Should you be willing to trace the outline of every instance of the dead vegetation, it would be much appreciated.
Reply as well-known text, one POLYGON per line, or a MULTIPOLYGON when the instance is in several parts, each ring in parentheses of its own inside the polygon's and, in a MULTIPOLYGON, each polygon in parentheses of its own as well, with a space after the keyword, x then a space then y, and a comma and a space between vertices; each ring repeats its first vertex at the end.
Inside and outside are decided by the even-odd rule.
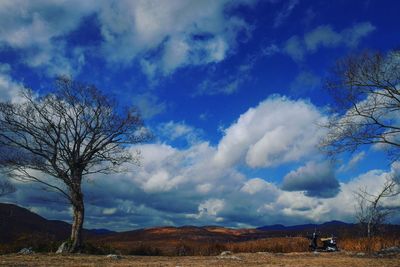
MULTIPOLYGON (((141 241, 134 241, 116 242, 108 243, 106 248, 104 244, 94 243, 90 245, 93 252, 101 252, 97 254, 120 253, 126 255, 157 256, 213 256, 218 255, 223 251, 231 251, 235 253, 252 253, 259 252, 280 253, 309 252, 309 239, 302 237, 274 237, 272 238, 267 238, 237 242, 214 242, 210 240, 209 242, 198 242, 191 240, 177 240, 141 241)), ((338 246, 340 250, 355 252, 365 252, 369 246, 369 238, 345 238, 338 241, 338 246)), ((400 247, 400 238, 392 237, 374 237, 370 245, 372 253, 383 249, 391 247, 400 247)))

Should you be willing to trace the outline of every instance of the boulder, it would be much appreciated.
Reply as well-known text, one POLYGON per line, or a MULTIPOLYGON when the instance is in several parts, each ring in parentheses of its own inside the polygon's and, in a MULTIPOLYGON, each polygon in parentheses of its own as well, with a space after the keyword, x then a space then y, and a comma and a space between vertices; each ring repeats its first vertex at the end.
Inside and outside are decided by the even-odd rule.
POLYGON ((220 256, 227 256, 232 255, 234 254, 230 251, 224 251, 222 252, 221 252, 220 256))
POLYGON ((31 249, 33 248, 31 247, 27 248, 24 248, 19 251, 18 254, 27 255, 32 254, 35 252, 31 249))
POLYGON ((110 254, 106 256, 106 258, 116 260, 121 259, 123 258, 119 255, 114 254, 110 254))
POLYGON ((234 255, 233 254, 231 251, 224 251, 218 256, 216 257, 219 259, 225 259, 238 260, 242 260, 242 259, 234 255))

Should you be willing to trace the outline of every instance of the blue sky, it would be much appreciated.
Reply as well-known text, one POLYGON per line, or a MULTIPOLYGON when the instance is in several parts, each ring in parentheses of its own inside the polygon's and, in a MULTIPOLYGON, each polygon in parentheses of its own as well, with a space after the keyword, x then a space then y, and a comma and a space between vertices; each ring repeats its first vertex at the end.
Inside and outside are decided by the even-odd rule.
MULTIPOLYGON (((326 221, 334 219, 354 221, 354 198, 352 192, 363 185, 373 190, 381 185, 385 177, 399 169, 397 162, 391 164, 378 147, 366 147, 350 155, 345 153, 334 164, 316 148, 325 131, 316 125, 325 121, 331 100, 323 85, 337 59, 366 49, 384 51, 399 48, 398 19, 399 1, 376 1, 237 0, 202 1, 198 0, 144 1, 10 1, 0 1, 0 99, 17 100, 18 90, 24 86, 45 94, 51 89, 56 75, 69 75, 78 80, 96 85, 105 92, 116 95, 121 105, 136 105, 156 138, 150 143, 131 148, 142 152, 142 164, 123 174, 89 177, 84 186, 87 205, 86 227, 102 227, 119 230, 162 225, 204 225, 215 224, 233 227, 250 227, 276 223, 291 224, 326 221)), ((70 220, 69 206, 46 195, 33 184, 16 184, 19 190, 4 200, 30 208, 51 219, 70 220)))

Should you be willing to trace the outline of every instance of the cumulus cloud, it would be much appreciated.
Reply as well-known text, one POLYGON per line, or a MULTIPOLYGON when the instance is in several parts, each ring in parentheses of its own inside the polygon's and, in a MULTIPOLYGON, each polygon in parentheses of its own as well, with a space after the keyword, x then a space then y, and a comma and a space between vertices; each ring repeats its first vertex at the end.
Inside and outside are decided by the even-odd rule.
POLYGON ((323 133, 317 124, 322 122, 324 118, 323 114, 319 111, 311 104, 302 100, 296 101, 291 100, 284 97, 276 96, 270 98, 260 103, 256 108, 251 108, 239 117, 237 121, 225 130, 225 134, 218 146, 218 150, 215 156, 215 160, 218 164, 225 165, 230 165, 244 161, 249 167, 263 167, 276 166, 284 163, 297 161, 311 154, 316 151, 316 145, 323 133))
POLYGON ((269 189, 273 185, 260 178, 254 178, 245 182, 240 191, 245 192, 251 195, 262 192, 265 193, 265 191, 269 189))
MULTIPOLYGON (((398 166, 393 165, 392 170, 373 170, 363 174, 345 183, 340 184, 341 190, 336 196, 329 198, 322 198, 304 194, 296 191, 286 191, 262 178, 250 178, 231 168, 219 169, 210 163, 210 157, 215 151, 207 143, 186 149, 176 149, 164 144, 150 144, 141 146, 143 157, 142 166, 133 168, 127 173, 120 173, 112 176, 98 175, 83 185, 87 206, 86 227, 104 227, 116 230, 129 230, 135 228, 162 225, 182 225, 193 224, 197 225, 218 224, 234 227, 251 227, 275 223, 294 224, 310 222, 323 222, 334 219, 354 221, 354 191, 361 187, 366 187, 372 193, 378 192, 388 175, 392 174, 398 166), (165 173, 163 177, 158 173, 165 173)), ((55 202, 39 200, 43 193, 40 189, 28 184, 21 184, 17 193, 7 196, 6 200, 26 206, 49 218, 69 220, 71 212, 68 206, 55 202)), ((399 198, 390 200, 386 205, 398 204, 399 198)), ((306 169, 295 171, 299 177, 301 172, 308 174, 306 169)))
POLYGON ((346 28, 339 32, 334 30, 331 25, 321 25, 309 32, 305 33, 303 37, 295 35, 288 39, 285 44, 283 50, 286 53, 296 61, 301 61, 307 53, 315 53, 319 48, 324 47, 330 48, 331 47, 336 47, 340 45, 351 47, 356 47, 361 40, 373 32, 377 28, 369 22, 363 22, 352 25, 352 27, 346 28))
POLYGON ((284 177, 281 189, 288 191, 304 191, 306 196, 328 198, 333 197, 337 195, 340 189, 340 185, 335 176, 333 166, 330 162, 324 162, 318 163, 313 161, 309 161, 306 165, 301 167, 296 170, 290 172, 284 177))
POLYGON ((197 219, 202 219, 206 218, 209 220, 213 220, 216 222, 222 222, 224 219, 222 217, 218 217, 218 214, 224 209, 225 203, 223 199, 209 199, 199 204, 198 210, 198 214, 194 215, 189 214, 188 217, 193 217, 197 219))

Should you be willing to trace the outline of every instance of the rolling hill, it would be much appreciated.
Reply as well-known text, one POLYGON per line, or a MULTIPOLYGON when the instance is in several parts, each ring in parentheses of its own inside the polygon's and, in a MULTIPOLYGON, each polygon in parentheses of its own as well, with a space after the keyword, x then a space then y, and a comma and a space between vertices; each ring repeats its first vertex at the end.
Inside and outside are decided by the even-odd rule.
MULTIPOLYGON (((336 235, 340 238, 356 238, 361 236, 360 226, 338 221, 332 221, 321 224, 308 224, 289 226, 279 225, 268 225, 253 229, 235 229, 216 226, 207 226, 157 227, 121 232, 115 232, 104 229, 84 229, 84 237, 92 246, 102 249, 106 247, 111 251, 117 250, 132 254, 153 255, 158 253, 158 249, 162 249, 164 254, 177 254, 176 250, 187 247, 198 248, 198 247, 222 249, 222 244, 229 244, 241 242, 249 242, 269 238, 305 238, 316 230, 322 236, 336 235)), ((24 208, 11 204, 0 204, 0 253, 16 251, 23 247, 33 247, 37 250, 48 251, 54 251, 61 242, 67 239, 70 233, 71 225, 62 221, 48 220, 24 208)), ((385 225, 383 231, 384 235, 400 236, 400 225, 385 225)))

